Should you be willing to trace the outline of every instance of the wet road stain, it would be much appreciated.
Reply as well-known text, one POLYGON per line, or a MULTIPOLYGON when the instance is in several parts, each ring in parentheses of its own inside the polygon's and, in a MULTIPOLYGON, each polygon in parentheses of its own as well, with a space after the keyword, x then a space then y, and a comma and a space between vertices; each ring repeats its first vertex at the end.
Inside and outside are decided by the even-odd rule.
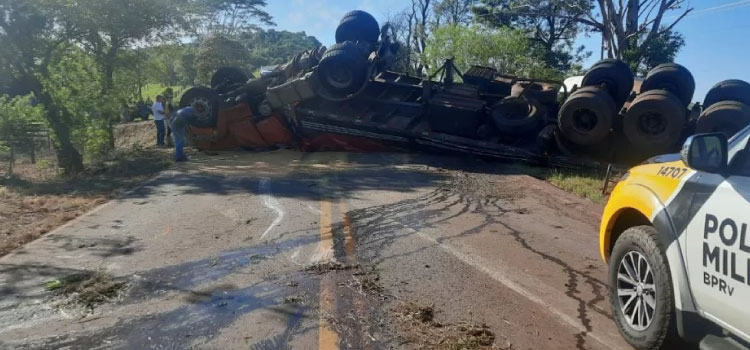
POLYGON ((521 248, 532 253, 541 259, 556 264, 567 277, 566 289, 564 295, 578 303, 577 316, 584 330, 574 335, 577 348, 582 349, 586 348, 587 335, 593 331, 593 327, 589 312, 593 311, 611 319, 611 314, 594 305, 606 300, 607 284, 587 272, 576 269, 561 259, 536 248, 526 239, 523 233, 513 228, 503 221, 503 216, 509 213, 516 213, 520 208, 513 208, 510 202, 501 198, 497 198, 478 196, 458 190, 459 185, 448 183, 440 188, 419 197, 391 204, 351 211, 350 215, 355 227, 355 238, 363 243, 358 246, 360 255, 377 264, 387 259, 412 254, 432 248, 446 241, 460 237, 479 233, 491 226, 500 226, 511 235, 521 248), (396 244, 399 239, 411 234, 402 228, 410 228, 416 232, 426 228, 435 228, 467 213, 482 215, 482 222, 470 228, 449 236, 437 238, 435 245, 428 245, 413 251, 397 255, 381 256, 386 247, 396 244), (581 284, 588 286, 593 298, 585 299, 582 295, 581 284))

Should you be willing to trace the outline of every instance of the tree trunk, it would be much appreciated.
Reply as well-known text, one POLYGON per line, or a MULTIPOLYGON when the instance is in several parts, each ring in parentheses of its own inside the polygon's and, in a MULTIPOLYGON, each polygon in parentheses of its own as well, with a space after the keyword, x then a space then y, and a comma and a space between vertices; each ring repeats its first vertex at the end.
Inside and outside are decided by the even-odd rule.
MULTIPOLYGON (((102 93, 102 98, 108 98, 108 95, 112 90, 114 86, 114 69, 116 56, 119 49, 117 45, 113 44, 107 52, 103 60, 104 79, 102 93)), ((113 111, 106 111, 106 121, 107 143, 108 150, 114 150, 115 146, 114 132, 113 127, 114 122, 113 117, 113 111)))
POLYGON ((65 175, 71 175, 79 173, 84 169, 82 156, 72 143, 71 132, 69 122, 69 118, 64 118, 61 111, 55 103, 51 96, 43 90, 40 82, 33 77, 36 87, 33 91, 35 95, 46 110, 46 118, 52 128, 58 143, 56 151, 59 166, 62 167, 65 175))

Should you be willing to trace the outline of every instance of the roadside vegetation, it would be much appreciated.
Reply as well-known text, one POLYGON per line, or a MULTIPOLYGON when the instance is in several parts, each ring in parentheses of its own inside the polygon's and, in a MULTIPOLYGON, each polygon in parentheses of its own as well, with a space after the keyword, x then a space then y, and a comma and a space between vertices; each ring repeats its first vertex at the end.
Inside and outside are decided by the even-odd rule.
POLYGON ((602 192, 604 183, 605 175, 588 172, 576 172, 556 170, 551 170, 546 172, 545 179, 550 183, 562 189, 588 199, 599 204, 605 204, 607 197, 602 192))
POLYGON ((508 167, 510 172, 516 172, 528 175, 545 181, 559 188, 590 200, 595 203, 604 205, 608 197, 602 193, 606 175, 604 172, 564 169, 554 169, 538 167, 534 167, 520 164, 513 164, 508 167))

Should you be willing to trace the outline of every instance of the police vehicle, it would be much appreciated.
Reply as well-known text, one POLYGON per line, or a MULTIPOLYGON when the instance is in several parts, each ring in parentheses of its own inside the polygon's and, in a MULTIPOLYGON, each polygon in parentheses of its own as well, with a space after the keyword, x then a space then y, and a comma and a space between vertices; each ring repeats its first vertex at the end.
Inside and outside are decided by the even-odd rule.
POLYGON ((680 154, 659 156, 631 169, 615 187, 603 214, 600 233, 600 252, 609 267, 610 297, 613 317, 623 337, 636 349, 659 349, 683 341, 699 343, 701 349, 750 349, 750 211, 750 126, 738 133, 729 140, 722 133, 694 135, 687 140, 680 154))

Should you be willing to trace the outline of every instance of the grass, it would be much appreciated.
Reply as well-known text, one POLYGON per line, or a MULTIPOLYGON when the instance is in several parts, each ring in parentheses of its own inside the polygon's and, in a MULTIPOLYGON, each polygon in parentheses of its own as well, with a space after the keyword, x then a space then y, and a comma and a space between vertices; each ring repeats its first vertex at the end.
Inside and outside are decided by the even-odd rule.
POLYGON ((601 194, 604 182, 605 174, 591 171, 579 171, 563 169, 554 169, 528 166, 526 165, 516 164, 511 166, 512 170, 538 178, 548 182, 564 190, 588 199, 599 204, 606 204, 607 197, 601 194))
POLYGON ((606 198, 602 193, 602 189, 604 180, 604 176, 582 172, 567 172, 556 170, 552 170, 547 173, 546 181, 562 189, 580 196, 587 198, 596 203, 602 204, 606 204, 606 198))

